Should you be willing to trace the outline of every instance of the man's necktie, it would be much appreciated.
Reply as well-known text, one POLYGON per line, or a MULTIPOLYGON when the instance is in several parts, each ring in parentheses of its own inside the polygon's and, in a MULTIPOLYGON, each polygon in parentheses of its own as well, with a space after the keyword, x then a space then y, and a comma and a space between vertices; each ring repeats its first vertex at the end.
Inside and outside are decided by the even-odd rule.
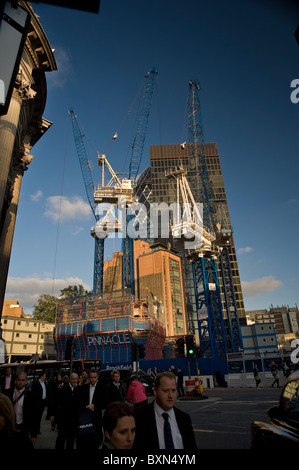
POLYGON ((16 419, 18 418, 18 413, 20 404, 19 403, 19 399, 18 399, 22 392, 20 391, 15 391, 13 399, 13 403, 16 419))
POLYGON ((164 429, 165 447, 167 449, 174 449, 174 446, 171 431, 170 425, 168 420, 169 416, 168 413, 163 413, 162 415, 164 419, 164 429))

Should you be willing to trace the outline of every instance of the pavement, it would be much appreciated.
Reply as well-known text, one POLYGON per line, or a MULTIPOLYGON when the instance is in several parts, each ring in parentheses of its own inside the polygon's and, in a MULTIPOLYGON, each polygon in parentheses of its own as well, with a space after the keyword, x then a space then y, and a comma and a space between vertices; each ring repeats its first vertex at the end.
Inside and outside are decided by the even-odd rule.
MULTIPOLYGON (((34 446, 35 449, 42 449, 51 450, 55 449, 55 444, 58 432, 57 429, 51 431, 51 425, 50 420, 46 419, 47 410, 45 410, 41 423, 41 434, 39 434, 35 443, 34 446)), ((221 396, 221 392, 224 393, 230 390, 234 390, 236 392, 244 391, 247 390, 243 388, 237 389, 220 388, 216 387, 218 388, 204 390, 203 395, 201 396, 193 396, 178 398, 177 403, 178 406, 180 402, 184 403, 189 402, 197 402, 208 399, 209 402, 217 401, 223 399, 221 396)), ((149 402, 155 398, 153 397, 149 397, 149 402)), ((267 389, 268 387, 263 388, 267 389)))
POLYGON ((57 430, 53 431, 51 429, 51 425, 50 420, 46 420, 46 412, 45 412, 42 418, 41 425, 41 434, 38 435, 37 438, 36 442, 34 444, 34 448, 37 449, 55 449, 55 444, 57 436, 57 430))

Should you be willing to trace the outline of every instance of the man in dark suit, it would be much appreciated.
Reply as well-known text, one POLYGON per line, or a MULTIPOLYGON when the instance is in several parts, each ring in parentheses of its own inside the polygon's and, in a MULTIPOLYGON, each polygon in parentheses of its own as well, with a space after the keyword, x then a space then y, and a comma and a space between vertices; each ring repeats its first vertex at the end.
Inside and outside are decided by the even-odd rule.
MULTIPOLYGON (((103 398, 102 389, 98 379, 99 373, 95 370, 89 370, 89 383, 85 384, 81 386, 78 395, 78 420, 87 409, 90 413, 94 427, 94 434, 77 435, 76 444, 77 449, 82 450, 97 450, 101 444, 103 439, 102 430, 102 420, 103 398)), ((88 429, 87 425, 85 429, 88 429)))
POLYGON ((120 382, 120 372, 117 370, 113 370, 111 373, 111 382, 106 386, 104 391, 103 393, 104 407, 106 408, 109 404, 110 403, 118 401, 122 401, 121 402, 125 401, 126 395, 124 391, 120 382))
POLYGON ((55 422, 57 422, 58 429, 58 433, 55 446, 56 451, 64 449, 71 450, 74 448, 78 418, 77 414, 78 406, 78 395, 80 387, 78 385, 78 374, 73 372, 70 376, 70 381, 59 386, 57 390, 55 404, 54 403, 55 422))
POLYGON ((47 405, 48 393, 46 379, 47 381, 47 375, 45 371, 41 371, 39 374, 39 379, 34 381, 31 389, 35 407, 36 418, 38 423, 38 428, 39 426, 38 432, 40 435, 40 427, 43 414, 44 410, 47 405))
POLYGON ((177 388, 175 375, 171 372, 162 372, 157 375, 154 390, 155 400, 151 403, 136 410, 136 435, 134 448, 146 451, 151 451, 159 449, 177 449, 196 450, 197 448, 191 420, 189 415, 175 407, 175 403, 177 398, 177 388))
POLYGON ((1 375, 0 390, 0 392, 4 394, 9 396, 15 384, 15 377, 13 376, 11 367, 6 367, 5 369, 5 373, 2 377, 1 375))
POLYGON ((30 391, 27 387, 27 375, 24 371, 17 374, 15 381, 15 386, 9 391, 8 396, 13 404, 15 415, 15 426, 18 431, 22 432, 26 435, 31 439, 32 443, 34 443, 37 437, 37 430, 38 424, 36 420, 36 415, 34 412, 34 404, 32 395, 30 391))

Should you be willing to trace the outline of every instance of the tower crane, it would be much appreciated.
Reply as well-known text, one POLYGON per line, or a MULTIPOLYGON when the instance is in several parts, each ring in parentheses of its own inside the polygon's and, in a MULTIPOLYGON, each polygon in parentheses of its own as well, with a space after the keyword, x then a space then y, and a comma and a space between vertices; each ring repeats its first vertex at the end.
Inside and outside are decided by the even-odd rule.
POLYGON ((97 204, 109 204, 109 208, 104 217, 98 220, 94 228, 95 236, 101 238, 105 238, 109 233, 113 233, 125 231, 126 229, 123 222, 126 217, 127 208, 134 202, 132 181, 126 178, 120 179, 111 166, 105 154, 100 155, 102 156, 98 156, 98 165, 102 167, 102 173, 101 184, 97 185, 94 190, 94 202, 97 204), (105 168, 107 168, 110 174, 110 179, 107 185, 105 182, 105 168))
MULTIPOLYGON (((97 206, 94 200, 94 184, 91 171, 90 163, 87 157, 87 154, 84 142, 84 135, 79 126, 77 116, 72 108, 70 108, 69 113, 72 123, 75 144, 83 178, 88 201, 92 210, 96 223, 99 219, 99 216, 97 212, 97 206)), ((98 238, 95 234, 93 227, 90 232, 94 237, 95 241, 94 260, 93 292, 99 295, 102 293, 103 287, 103 271, 104 249, 104 238, 98 238)))
MULTIPOLYGON (((120 181, 108 161, 104 154, 98 157, 98 164, 102 166, 102 185, 95 190, 95 186, 93 180, 84 142, 84 135, 79 126, 76 115, 73 109, 68 110, 71 118, 75 143, 85 187, 88 200, 95 218, 95 225, 91 230, 91 234, 95 239, 93 292, 97 294, 101 294, 103 290, 104 244, 104 241, 108 234, 114 231, 119 231, 123 229, 122 223, 127 224, 130 217, 126 209, 125 212, 126 221, 121 221, 115 218, 115 214, 116 194, 120 199, 125 194, 128 205, 130 203, 135 179, 136 180, 140 166, 147 127, 154 85, 154 79, 158 72, 158 68, 151 68, 145 76, 145 86, 144 86, 136 132, 132 145, 131 156, 129 170, 129 179, 120 181), (98 202, 108 202, 109 198, 108 192, 112 190, 113 195, 112 200, 113 202, 103 219, 100 220, 97 207, 98 202), (111 180, 105 187, 104 176, 104 167, 107 167, 111 175, 111 180), (106 190, 106 194, 101 190, 106 190), (114 218, 111 222, 111 217, 114 218)), ((134 295, 134 263, 133 240, 127 234, 123 239, 123 287, 131 287, 132 294, 134 295)), ((117 139, 117 134, 114 134, 113 139, 117 139)))
MULTIPOLYGON (((219 257, 224 288, 225 302, 229 324, 232 351, 242 348, 242 340, 237 311, 229 254, 229 241, 231 234, 228 227, 217 223, 216 214, 222 207, 217 204, 213 194, 211 198, 211 186, 209 181, 205 153, 204 135, 199 96, 200 83, 193 79, 189 83, 188 108, 189 147, 191 164, 195 183, 194 189, 196 201, 203 201, 203 219, 205 227, 217 235, 214 243, 219 249, 219 257)), ((196 309, 198 316, 200 345, 203 352, 209 351, 212 356, 227 353, 227 342, 225 332, 216 258, 215 256, 197 255, 195 251, 192 255, 193 262, 192 266, 195 290, 196 309)))
POLYGON ((177 184, 177 214, 174 215, 174 220, 172 226, 172 236, 179 239, 182 235, 189 240, 193 236, 192 246, 188 250, 188 257, 192 262, 196 304, 197 310, 198 332, 201 350, 203 354, 207 354, 208 350, 212 356, 219 356, 226 351, 226 344, 225 337, 219 285, 215 260, 217 253, 217 247, 213 246, 215 239, 214 235, 209 231, 205 227, 198 207, 199 203, 196 203, 190 187, 186 177, 187 172, 180 164, 178 166, 165 172, 167 178, 175 177, 177 184), (183 204, 183 218, 181 212, 181 201, 183 204))
POLYGON ((172 225, 172 236, 175 238, 179 238, 183 235, 187 239, 195 237, 192 243, 192 249, 199 253, 204 254, 212 251, 212 242, 216 239, 211 233, 207 231, 203 224, 203 221, 199 206, 203 205, 196 203, 186 176, 187 172, 180 163, 174 168, 165 171, 165 176, 168 178, 174 178, 176 181, 176 190, 177 198, 176 211, 174 215, 174 219, 172 225))
MULTIPOLYGON (((158 73, 158 68, 152 67, 145 76, 145 85, 143 89, 143 93, 140 105, 136 131, 132 145, 129 167, 129 179, 136 181, 140 167, 145 139, 148 123, 155 80, 156 76, 158 73)), ((129 287, 133 296, 135 295, 134 264, 134 249, 133 240, 126 232, 126 236, 122 240, 123 264, 123 288, 129 287)), ((129 209, 126 222, 128 224, 132 216, 129 209)))

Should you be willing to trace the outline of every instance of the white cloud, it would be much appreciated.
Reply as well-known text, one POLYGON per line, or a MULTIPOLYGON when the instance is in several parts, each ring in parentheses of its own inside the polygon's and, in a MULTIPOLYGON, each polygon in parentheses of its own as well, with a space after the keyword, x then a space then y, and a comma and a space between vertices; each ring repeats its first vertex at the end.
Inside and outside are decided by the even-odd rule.
POLYGON ((50 218, 55 221, 59 220, 66 220, 87 218, 91 214, 91 209, 88 203, 84 201, 81 197, 77 196, 70 198, 59 196, 52 196, 48 198, 47 197, 46 208, 44 215, 50 218))
POLYGON ((245 246, 247 247, 240 248, 237 250, 237 254, 242 254, 249 253, 253 251, 253 248, 249 246, 245 246))
POLYGON ((34 202, 38 202, 43 196, 43 192, 41 190, 37 190, 36 193, 30 195, 32 201, 34 202))
POLYGON ((54 55, 57 66, 57 70, 53 71, 49 74, 47 74, 47 81, 48 85, 58 88, 63 88, 64 86, 74 73, 70 57, 69 57, 68 53, 65 49, 58 46, 55 49, 54 55))
POLYGON ((81 233, 81 232, 85 230, 85 228, 81 227, 77 227, 72 231, 72 235, 76 236, 77 235, 81 233))
POLYGON ((90 286, 86 285, 80 278, 71 276, 65 279, 54 279, 50 277, 46 277, 43 279, 36 277, 21 278, 19 277, 8 277, 5 298, 7 300, 17 300, 26 313, 32 313, 33 307, 41 295, 46 294, 52 295, 57 297, 60 295, 60 291, 70 285, 82 285, 86 290, 90 291, 90 286))
POLYGON ((267 276, 251 281, 241 281, 242 286, 242 290, 245 297, 250 297, 259 295, 268 292, 272 292, 274 291, 283 285, 282 281, 278 280, 273 276, 267 276))

